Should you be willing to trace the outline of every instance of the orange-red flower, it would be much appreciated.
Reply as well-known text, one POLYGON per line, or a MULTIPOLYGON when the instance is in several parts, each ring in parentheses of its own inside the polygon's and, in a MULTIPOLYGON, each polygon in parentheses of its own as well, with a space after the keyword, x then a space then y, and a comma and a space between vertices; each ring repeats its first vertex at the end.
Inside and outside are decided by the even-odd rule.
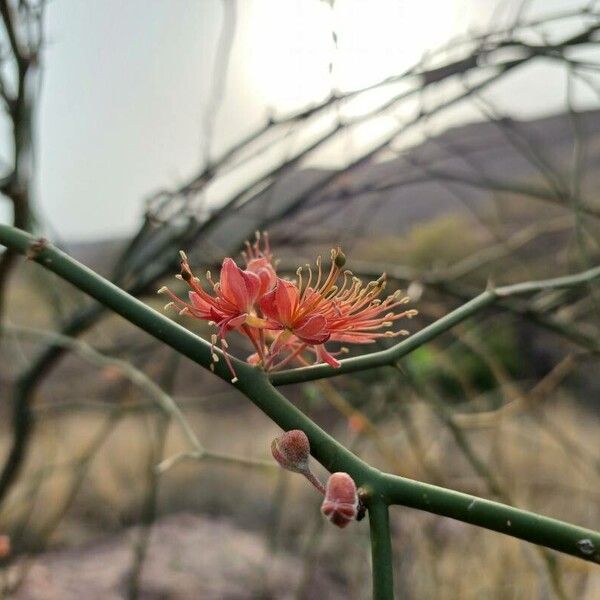
MULTIPOLYGON (((180 278, 187 282, 190 287, 188 303, 165 287, 158 291, 168 293, 173 301, 168 304, 179 307, 180 313, 211 322, 218 327, 225 358, 233 371, 226 350, 225 334, 234 329, 248 336, 256 352, 247 360, 268 370, 279 368, 294 360, 306 365, 306 351, 312 351, 318 360, 337 368, 340 363, 334 356, 340 352, 331 352, 324 347, 326 342, 369 344, 380 338, 407 334, 405 330, 394 331, 390 329, 398 319, 416 315, 414 310, 395 312, 398 308, 408 302, 408 298, 395 293, 383 300, 378 299, 385 287, 385 275, 365 285, 349 271, 344 271, 345 257, 339 248, 332 250, 330 268, 326 275, 322 270, 320 256, 316 262, 316 273, 309 266, 296 272, 297 280, 293 282, 277 277, 275 266, 266 235, 263 247, 258 233, 255 244, 247 244, 244 254, 246 268, 241 270, 230 257, 223 261, 219 282, 214 283, 209 272, 206 278, 212 289, 212 293, 206 291, 192 272, 186 256, 182 253, 180 278)), ((213 359, 218 361, 218 356, 213 352, 213 359)))

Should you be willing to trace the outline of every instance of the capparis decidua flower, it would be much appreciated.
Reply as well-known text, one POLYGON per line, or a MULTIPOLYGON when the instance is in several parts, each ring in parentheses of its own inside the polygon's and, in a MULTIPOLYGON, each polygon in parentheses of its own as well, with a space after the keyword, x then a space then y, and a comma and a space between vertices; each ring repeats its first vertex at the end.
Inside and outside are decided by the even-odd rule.
MULTIPOLYGON (((313 354, 317 362, 325 362, 335 368, 341 365, 335 356, 348 350, 343 347, 334 352, 324 346, 329 342, 367 344, 382 338, 409 334, 404 329, 393 331, 393 324, 401 318, 410 318, 418 313, 413 309, 398 311, 410 299, 396 292, 384 299, 379 298, 386 286, 385 275, 374 281, 365 284, 350 271, 343 268, 347 259, 339 247, 331 251, 329 269, 323 269, 321 256, 317 258, 314 269, 309 264, 296 270, 296 280, 292 281, 278 276, 267 236, 258 234, 253 244, 247 243, 244 254, 245 268, 241 268, 229 257, 223 261, 218 282, 213 281, 211 273, 207 271, 204 285, 193 273, 186 255, 181 251, 181 272, 177 277, 187 283, 190 288, 187 300, 182 299, 167 287, 160 288, 159 293, 167 293, 172 299, 166 307, 177 307, 179 313, 207 321, 218 329, 212 337, 213 348, 219 342, 235 382, 236 378, 227 350, 226 335, 234 329, 249 338, 255 351, 247 361, 268 370, 280 369, 288 363, 309 364, 309 357, 313 354)), ((219 361, 219 355, 213 349, 213 362, 219 361)))

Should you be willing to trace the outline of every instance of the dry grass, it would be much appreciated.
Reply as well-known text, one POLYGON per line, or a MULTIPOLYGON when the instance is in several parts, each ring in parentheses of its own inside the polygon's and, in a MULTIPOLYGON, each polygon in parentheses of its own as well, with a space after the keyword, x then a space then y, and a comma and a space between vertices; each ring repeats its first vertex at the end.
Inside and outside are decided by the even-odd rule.
MULTIPOLYGON (((148 486, 152 453, 154 415, 126 412, 117 417, 91 411, 42 411, 26 470, 0 515, 0 528, 15 532, 23 548, 70 547, 88 543, 139 519, 148 486), (88 464, 83 460, 95 443, 97 447, 88 464), (73 486, 81 486, 74 497, 73 486)), ((317 565, 340 578, 350 599, 368 596, 368 528, 364 522, 341 532, 323 524, 318 513, 319 498, 300 477, 283 475, 277 470, 251 469, 239 466, 188 462, 177 466, 161 477, 159 510, 161 514, 184 511, 229 518, 233 528, 265 533, 270 555, 280 550, 299 557, 309 590, 312 569, 317 565)), ((407 509, 394 508, 393 521, 398 583, 404 597, 453 599, 488 598, 549 598, 548 583, 537 554, 525 543, 449 520, 407 509)), ((564 436, 584 454, 576 457, 530 415, 519 414, 498 422, 494 427, 468 432, 469 440, 486 461, 518 505, 595 528, 600 520, 597 460, 597 419, 565 400, 545 409, 564 436)), ((434 465, 448 486, 487 495, 485 485, 457 450, 451 438, 422 403, 410 406, 414 432, 422 442, 422 453, 415 452, 402 423, 396 419, 377 429, 395 455, 395 464, 405 464, 405 474, 432 480, 422 465, 434 465)), ((254 409, 230 406, 238 400, 225 398, 219 410, 213 405, 188 409, 189 419, 202 442, 210 449, 267 459, 270 441, 278 429, 254 409)), ((600 574, 596 566, 569 558, 557 557, 570 597, 594 599, 599 594, 600 574)), ((358 448, 362 456, 383 468, 389 468, 374 442, 349 430, 345 420, 338 420, 337 436, 358 448)), ((170 428, 164 456, 183 450, 185 442, 174 427, 170 428)), ((301 588, 302 576, 295 585, 301 588)))

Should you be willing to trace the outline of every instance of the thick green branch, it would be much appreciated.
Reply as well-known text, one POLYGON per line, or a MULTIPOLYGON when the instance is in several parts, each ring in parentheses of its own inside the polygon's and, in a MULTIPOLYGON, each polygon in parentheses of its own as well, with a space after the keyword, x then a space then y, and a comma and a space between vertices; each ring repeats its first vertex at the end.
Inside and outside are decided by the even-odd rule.
MULTIPOLYGON (((0 243, 29 257, 74 285, 129 321, 207 369, 212 361, 210 344, 172 320, 154 310, 49 244, 41 243, 30 234, 0 223, 0 243)), ((232 361, 239 378, 234 386, 245 394, 257 406, 284 430, 301 429, 309 436, 313 456, 330 471, 344 471, 349 473, 359 485, 373 481, 378 472, 362 461, 315 424, 273 387, 264 372, 232 357, 232 361)), ((214 365, 214 373, 229 383, 232 376, 223 359, 214 365)), ((12 472, 9 478, 0 478, 0 499, 14 476, 12 472)), ((20 457, 22 443, 19 443, 14 462, 20 457)), ((17 427, 27 433, 28 427, 17 427)))
POLYGON ((390 503, 419 509, 502 533, 590 561, 600 563, 600 532, 594 531, 496 502, 440 487, 415 481, 392 475, 386 474, 382 478, 382 492, 390 503))
POLYGON ((403 341, 385 350, 343 360, 339 369, 321 364, 271 374, 271 382, 277 386, 320 379, 394 364, 401 358, 497 301, 511 296, 561 288, 567 288, 585 284, 600 278, 600 266, 578 274, 540 281, 535 281, 495 288, 490 288, 435 322, 403 341))
MULTIPOLYGON (((373 490, 378 503, 370 505, 372 525, 382 531, 388 527, 381 514, 385 504, 401 504, 477 525, 591 561, 600 562, 600 533, 501 504, 431 485, 380 473, 357 457, 321 429, 277 391, 263 372, 234 358, 234 364, 240 380, 234 385, 284 430, 302 429, 310 439, 312 453, 329 471, 344 471, 350 474, 358 485, 373 490)), ((28 233, 0 224, 0 243, 30 257, 57 274, 145 331, 206 368, 211 364, 210 347, 208 343, 120 289, 50 245, 37 241, 28 233)), ((503 296, 582 284, 600 276, 600 267, 578 275, 502 288, 487 291, 401 344, 389 350, 344 362, 343 364, 359 365, 355 370, 388 364, 503 296)), ((229 382, 230 374, 221 359, 215 366, 215 374, 229 382)), ((375 569, 384 569, 378 558, 375 569)), ((377 557, 386 549, 379 546, 377 557)))
POLYGON ((393 569, 393 561, 389 520, 389 510, 387 504, 379 499, 372 501, 369 506, 369 517, 371 544, 373 584, 373 600, 389 600, 394 598, 393 569))

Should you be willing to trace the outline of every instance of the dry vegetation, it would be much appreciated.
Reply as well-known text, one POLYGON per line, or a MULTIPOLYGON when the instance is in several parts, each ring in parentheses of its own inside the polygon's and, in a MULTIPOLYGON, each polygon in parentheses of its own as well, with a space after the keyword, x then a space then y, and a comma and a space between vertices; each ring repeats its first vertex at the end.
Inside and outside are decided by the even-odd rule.
MULTIPOLYGON (((319 496, 299 477, 283 473, 273 465, 253 467, 211 460, 182 462, 157 479, 153 469, 160 460, 188 448, 185 438, 149 398, 113 367, 98 368, 73 355, 62 362, 37 397, 35 434, 25 470, 1 510, 0 529, 11 533, 18 556, 3 575, 15 598, 75 598, 84 588, 91 598, 121 597, 134 584, 143 597, 228 597, 366 598, 369 593, 368 525, 362 521, 343 531, 334 530, 318 515, 319 496), (144 523, 153 523, 153 531, 147 539, 144 523), (199 547, 184 555, 180 548, 199 547)), ((405 360, 399 373, 383 371, 310 384, 289 391, 300 407, 374 465, 396 473, 488 497, 509 498, 517 505, 593 528, 600 520, 598 489, 600 458, 597 452, 598 413, 576 397, 578 389, 588 390, 585 359, 573 360, 551 370, 540 380, 531 377, 526 356, 515 366, 509 357, 517 349, 513 322, 465 327, 405 360)), ((399 507, 392 512, 398 589, 408 598, 542 598, 551 595, 547 569, 532 546, 453 521, 399 507)), ((269 443, 278 429, 239 395, 220 386, 191 363, 176 360, 117 319, 108 319, 83 339, 126 356, 171 391, 202 443, 210 450, 269 461, 269 443)), ((600 572, 590 564, 555 555, 568 597, 593 600, 600 592, 600 572)), ((22 305, 30 302, 29 326, 50 327, 51 317, 33 298, 29 264, 9 299, 9 321, 24 323, 22 305)), ((407 255, 418 267, 427 246, 452 245, 457 220, 444 218, 437 224, 416 229, 407 255)), ((435 296, 428 295, 420 302, 426 321, 443 310, 435 296)), ((36 346, 15 336, 9 346, 25 362, 36 346)), ((565 344, 553 339, 553 357, 559 357, 565 344)))

